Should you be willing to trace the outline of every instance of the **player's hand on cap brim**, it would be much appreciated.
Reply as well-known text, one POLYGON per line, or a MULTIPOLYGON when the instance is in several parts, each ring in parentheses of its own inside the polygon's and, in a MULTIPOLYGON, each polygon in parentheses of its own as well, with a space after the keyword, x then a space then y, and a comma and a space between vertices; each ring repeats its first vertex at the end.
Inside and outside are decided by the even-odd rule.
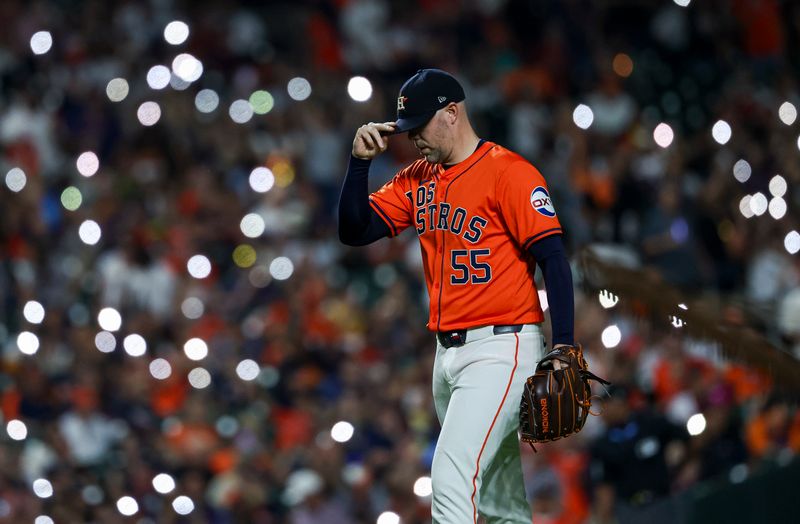
POLYGON ((395 122, 389 122, 377 123, 371 122, 359 127, 354 138, 352 152, 353 156, 363 159, 371 159, 383 152, 388 148, 388 141, 385 137, 394 133, 397 127, 395 122))
POLYGON ((385 136, 403 133, 404 131, 400 129, 396 122, 388 122, 388 123, 391 127, 391 129, 386 131, 381 130, 381 134, 385 136))
POLYGON ((380 124, 375 124, 379 131, 382 136, 392 135, 399 132, 396 122, 385 122, 380 124))

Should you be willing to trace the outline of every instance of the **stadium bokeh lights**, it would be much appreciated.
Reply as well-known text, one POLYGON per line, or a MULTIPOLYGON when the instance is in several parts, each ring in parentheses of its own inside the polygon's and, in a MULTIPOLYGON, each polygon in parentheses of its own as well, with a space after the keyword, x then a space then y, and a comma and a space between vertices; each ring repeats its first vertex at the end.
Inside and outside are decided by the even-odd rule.
POLYGON ((161 109, 159 104, 154 101, 146 101, 141 104, 137 110, 137 118, 142 125, 147 127, 155 125, 161 117, 161 109))
POLYGON ((190 32, 189 26, 185 22, 178 20, 174 20, 167 24, 164 30, 164 37, 166 42, 172 45, 179 45, 185 42, 189 36, 190 32))
POLYGON ((116 309, 109 307, 102 309, 98 314, 97 320, 100 327, 106 331, 113 332, 120 329, 122 320, 120 314, 116 309))
POLYGON ((260 165, 252 170, 249 177, 249 183, 251 188, 258 193, 264 193, 269 191, 275 185, 275 177, 272 171, 268 168, 260 165))
POLYGON ((389 511, 387 511, 380 514, 377 519, 376 524, 400 524, 401 520, 400 521, 400 516, 396 513, 389 511))
POLYGON ((331 436, 336 442, 343 443, 349 441, 352 437, 354 433, 354 428, 352 424, 348 422, 344 421, 339 421, 332 426, 331 432, 331 436))
POLYGON ((90 150, 79 155, 76 161, 76 166, 80 174, 86 177, 94 176, 99 168, 99 160, 96 154, 90 150))
POLYGON ((143 356, 147 350, 147 344, 144 338, 140 335, 135 333, 127 336, 123 339, 123 348, 128 355, 135 357, 143 356))
POLYGON ((181 303, 181 310, 186 318, 194 320, 199 318, 203 315, 205 307, 202 301, 196 297, 188 297, 181 303))
POLYGON ((287 91, 291 99, 298 101, 302 101, 308 99, 312 91, 311 85, 307 79, 300 77, 295 77, 290 80, 287 85, 287 91))
POLYGON ((605 347, 611 349, 616 347, 620 342, 622 337, 621 332, 618 326, 614 325, 610 325, 603 330, 601 336, 601 341, 605 347))
POLYGON ((34 355, 40 349, 40 342, 37 335, 28 331, 22 331, 17 337, 16 343, 20 352, 26 355, 34 355))
POLYGON ((171 492, 176 488, 176 484, 174 478, 167 473, 159 473, 152 479, 152 483, 153 487, 158 493, 163 494, 167 494, 171 492))
POLYGON ((110 101, 115 102, 120 102, 126 98, 129 93, 129 83, 123 78, 114 78, 108 82, 106 89, 106 93, 110 101))
POLYGON ((151 375, 154 378, 158 380, 164 380, 170 377, 172 373, 172 369, 170 363, 165 359, 161 358, 157 358, 150 362, 149 367, 149 371, 151 375))
POLYGON ((102 331, 97 333, 95 337, 95 347, 100 351, 104 353, 109 353, 114 351, 116 347, 116 337, 111 333, 107 331, 102 331))
POLYGON ((430 476, 423 476, 416 480, 413 487, 413 491, 415 495, 422 498, 431 496, 432 492, 432 482, 430 476))
POLYGON ((88 245, 94 245, 98 243, 102 235, 102 231, 98 223, 93 220, 87 220, 82 222, 78 231, 81 241, 88 245))
POLYGON ((207 369, 200 367, 198 367, 191 370, 188 375, 188 380, 191 386, 196 389, 203 389, 207 387, 211 384, 211 375, 207 369))
POLYGON ((795 106, 790 102, 786 101, 780 106, 779 111, 779 118, 785 125, 789 126, 793 124, 796 120, 797 116, 797 110, 795 106))
POLYGON ((185 355, 191 360, 195 361, 199 361, 205 358, 208 354, 208 347, 205 341, 196 337, 188 340, 183 347, 185 355))
POLYGON ((750 178, 752 173, 752 169, 750 164, 744 159, 740 159, 734 164, 733 169, 734 178, 739 182, 743 183, 747 182, 750 178))
POLYGON ((654 140, 660 147, 665 148, 672 144, 674 137, 674 133, 672 129, 668 124, 664 123, 660 123, 654 130, 653 134, 654 140))
POLYGON ((797 230, 793 230, 786 234, 784 241, 784 246, 787 252, 792 255, 797 254, 800 249, 800 234, 797 230))
POLYGON ((44 320, 45 314, 45 310, 42 304, 37 301, 32 300, 25 303, 23 310, 23 315, 28 322, 34 324, 40 324, 44 320))
POLYGON ((245 381, 250 381, 255 380, 258 376, 260 372, 260 368, 259 364, 255 361, 251 359, 245 359, 237 364, 236 370, 237 376, 241 379, 245 381))
POLYGON ((161 90, 168 86, 170 82, 171 74, 170 69, 163 65, 156 65, 151 67, 147 74, 147 82, 150 87, 155 90, 161 90))
POLYGON ((191 276, 197 279, 204 279, 210 275, 212 268, 210 260, 205 255, 198 254, 191 257, 187 262, 187 270, 191 276))
POLYGON ((770 179, 769 186, 768 185, 770 194, 774 197, 782 197, 786 194, 787 188, 787 183, 785 178, 780 175, 776 175, 770 179))
POLYGON ((730 139, 732 135, 732 131, 731 127, 729 123, 723 120, 719 120, 712 126, 712 135, 715 141, 721 145, 725 145, 730 139))
POLYGON ((252 118, 254 114, 253 108, 249 101, 242 99, 237 99, 230 104, 229 111, 229 116, 235 123, 242 124, 249 122, 252 118))
POLYGON ((25 187, 27 182, 27 178, 23 170, 17 167, 14 167, 7 172, 5 179, 6 186, 13 192, 19 192, 25 187))
POLYGON ((131 516, 135 514, 139 511, 139 506, 137 501, 133 497, 129 496, 123 496, 117 500, 116 506, 119 513, 125 516, 131 516))
POLYGON ((219 104, 219 96, 213 89, 201 89, 195 97, 195 106, 198 111, 202 113, 210 113, 216 110, 219 104))
POLYGON ((46 53, 52 48, 53 41, 51 33, 47 31, 40 31, 33 34, 30 40, 30 46, 35 55, 41 55, 46 53))
POLYGON ((573 110, 573 120, 576 126, 584 130, 589 128, 592 124, 594 120, 594 114, 591 108, 584 104, 580 104, 573 110))
POLYGON ((370 81, 364 77, 360 76, 355 76, 349 80, 347 88, 348 95, 356 102, 365 102, 371 98, 373 89, 370 81))
POLYGON ((175 498, 172 503, 172 506, 176 513, 180 515, 187 515, 191 513, 195 508, 194 502, 188 496, 182 495, 175 498))
POLYGON ((688 433, 692 436, 698 436, 705 431, 707 422, 703 414, 699 413, 696 413, 689 418, 686 424, 687 429, 688 433))
POLYGON ((17 419, 11 419, 6 425, 6 430, 8 435, 12 440, 19 441, 26 439, 28 431, 27 427, 25 423, 17 419))
POLYGON ((50 498, 53 494, 53 488, 52 484, 48 479, 40 478, 33 481, 32 488, 35 494, 40 498, 50 498))

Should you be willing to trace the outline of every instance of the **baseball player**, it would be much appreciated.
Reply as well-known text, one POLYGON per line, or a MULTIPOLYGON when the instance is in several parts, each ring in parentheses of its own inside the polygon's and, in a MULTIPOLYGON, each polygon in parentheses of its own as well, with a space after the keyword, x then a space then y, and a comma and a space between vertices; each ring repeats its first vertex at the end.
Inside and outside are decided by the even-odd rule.
POLYGON ((397 101, 397 122, 368 123, 357 129, 339 204, 339 235, 343 244, 362 246, 413 227, 419 237, 430 304, 428 328, 435 333, 437 343, 433 375, 433 394, 436 412, 442 426, 432 463, 432 522, 452 524, 476 523, 480 514, 490 523, 530 523, 532 518, 524 487, 520 457, 518 407, 526 378, 532 374, 545 345, 540 325, 544 318, 534 280, 535 264, 542 269, 551 315, 554 347, 573 344, 573 282, 561 239, 562 231, 543 176, 528 161, 501 146, 478 137, 469 122, 463 88, 454 77, 439 69, 418 70, 401 88, 397 101), (371 160, 388 149, 390 135, 405 132, 423 157, 397 173, 388 183, 370 195, 367 180, 371 160))

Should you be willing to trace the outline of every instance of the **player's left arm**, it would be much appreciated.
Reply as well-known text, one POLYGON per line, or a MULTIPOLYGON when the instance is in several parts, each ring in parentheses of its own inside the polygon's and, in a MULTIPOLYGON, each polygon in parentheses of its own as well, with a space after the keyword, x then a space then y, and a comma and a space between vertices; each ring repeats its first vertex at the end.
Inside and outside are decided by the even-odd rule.
POLYGON ((496 189, 501 215, 511 235, 525 251, 532 255, 543 274, 551 317, 553 348, 561 346, 574 344, 574 301, 571 270, 566 255, 562 239, 562 229, 548 191, 546 181, 536 168, 526 161, 520 160, 513 163, 499 176, 496 189))
POLYGON ((565 345, 574 346, 574 301, 573 284, 570 266, 564 249, 561 234, 546 237, 531 244, 528 251, 535 259, 543 274, 550 313, 552 332, 552 344, 553 348, 565 345))

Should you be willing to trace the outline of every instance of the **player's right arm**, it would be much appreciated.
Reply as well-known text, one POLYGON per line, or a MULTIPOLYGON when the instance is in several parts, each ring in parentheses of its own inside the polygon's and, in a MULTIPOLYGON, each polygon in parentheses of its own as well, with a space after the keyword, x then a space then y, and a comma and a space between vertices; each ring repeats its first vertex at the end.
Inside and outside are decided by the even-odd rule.
POLYGON ((407 204, 400 180, 396 177, 370 197, 368 187, 368 173, 372 159, 386 150, 388 146, 388 139, 381 135, 393 133, 395 126, 394 122, 364 124, 358 129, 354 138, 352 151, 339 202, 339 237, 343 244, 357 246, 365 245, 387 236, 394 236, 407 226, 407 204))

